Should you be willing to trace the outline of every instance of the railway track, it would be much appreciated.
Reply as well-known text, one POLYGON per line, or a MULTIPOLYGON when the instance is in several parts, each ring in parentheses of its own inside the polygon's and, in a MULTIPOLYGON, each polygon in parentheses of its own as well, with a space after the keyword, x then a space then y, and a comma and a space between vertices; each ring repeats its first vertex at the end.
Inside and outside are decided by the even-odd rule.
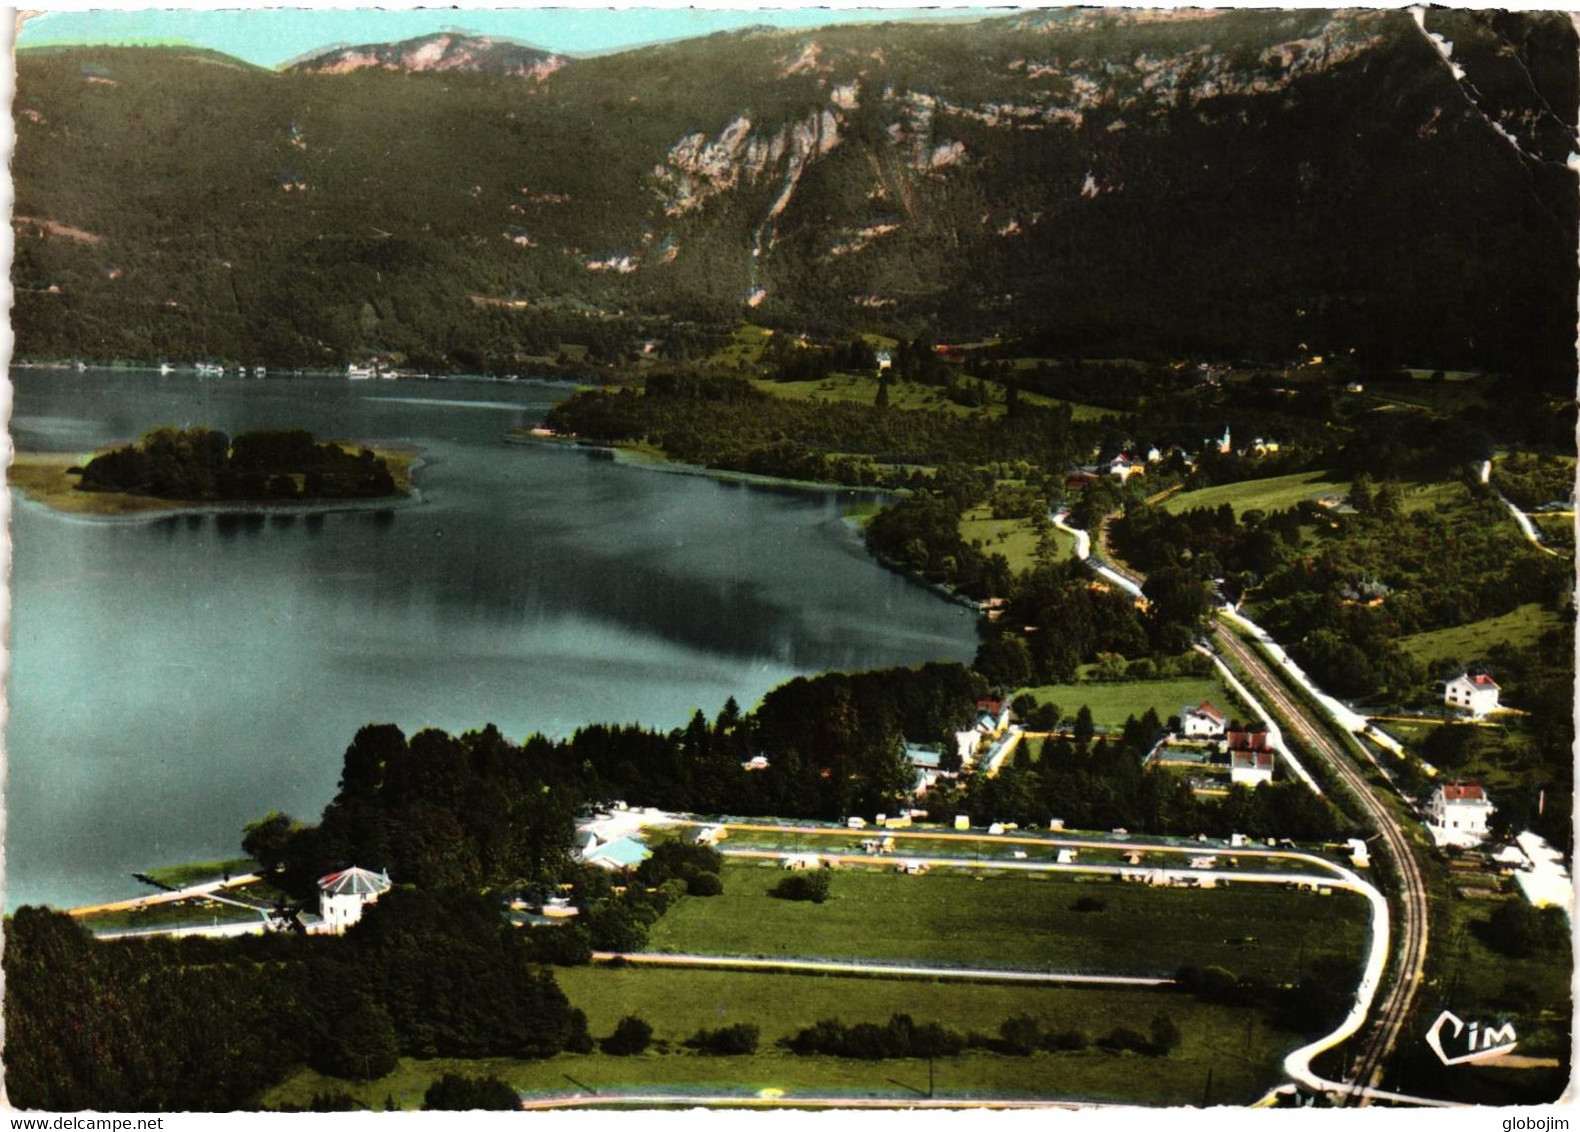
POLYGON ((1213 628, 1219 647, 1234 657, 1263 695, 1290 723, 1291 731, 1323 760, 1354 794, 1381 835, 1398 874, 1397 945, 1375 1021, 1362 1040, 1362 1048, 1348 1070, 1351 1089, 1340 1101, 1367 1104, 1363 1090, 1374 1086, 1385 1061, 1394 1048, 1415 1003, 1425 963, 1429 931, 1429 909, 1424 879, 1409 839, 1397 817, 1324 726, 1313 720, 1306 706, 1284 685, 1272 668, 1253 648, 1219 622, 1213 628))

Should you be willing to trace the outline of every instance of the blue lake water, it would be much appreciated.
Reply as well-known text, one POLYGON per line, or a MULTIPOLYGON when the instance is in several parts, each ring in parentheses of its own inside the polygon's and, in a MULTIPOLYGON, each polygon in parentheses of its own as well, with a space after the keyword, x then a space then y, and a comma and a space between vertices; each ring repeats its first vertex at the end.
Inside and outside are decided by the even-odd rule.
POLYGON ((503 442, 506 429, 534 423, 565 390, 534 382, 350 382, 334 378, 215 379, 145 373, 15 370, 11 432, 19 450, 87 452, 165 424, 206 424, 229 432, 298 425, 326 437, 413 443, 424 448, 420 505, 388 512, 232 518, 199 515, 124 523, 65 517, 11 494, 12 570, 6 741, 6 904, 73 904, 137 891, 128 874, 151 866, 235 854, 242 824, 274 808, 313 821, 336 788, 341 754, 358 727, 371 720, 465 731, 493 721, 507 736, 566 735, 587 721, 635 721, 665 728, 682 724, 695 707, 713 715, 732 694, 745 707, 794 674, 970 657, 976 640, 971 613, 873 564, 843 514, 857 494, 747 486, 617 464, 571 447, 503 442))

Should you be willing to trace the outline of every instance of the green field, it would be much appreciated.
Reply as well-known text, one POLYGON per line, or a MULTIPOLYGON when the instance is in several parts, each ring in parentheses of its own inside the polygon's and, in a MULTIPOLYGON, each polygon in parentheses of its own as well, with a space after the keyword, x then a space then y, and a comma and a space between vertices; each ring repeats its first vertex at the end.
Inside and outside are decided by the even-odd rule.
POLYGON ((1400 508, 1404 514, 1432 510, 1448 510, 1464 507, 1470 500, 1468 490, 1463 483, 1451 482, 1447 483, 1411 483, 1401 484, 1400 508))
MULTIPOLYGON (((1480 937, 1478 921, 1485 921, 1497 906, 1497 900, 1474 900, 1453 896, 1442 901, 1434 929, 1442 940, 1436 947, 1443 982, 1468 1009, 1513 1013, 1525 1052, 1552 1055, 1569 1046, 1572 963, 1570 957, 1539 953, 1519 959, 1493 949, 1480 937)), ((1516 889, 1509 898, 1521 899, 1516 889)))
POLYGON ((1366 939, 1366 913, 1359 897, 1340 892, 1324 897, 1250 884, 1208 891, 1152 888, 1104 879, 1075 879, 1035 873, 959 874, 940 871, 921 876, 860 869, 838 870, 827 904, 779 901, 766 893, 786 875, 775 863, 728 862, 723 896, 687 899, 666 913, 650 931, 648 950, 726 955, 898 960, 960 966, 1035 969, 1101 974, 1171 975, 1184 963, 1219 965, 1283 982, 1294 978, 1301 951, 1306 962, 1323 953, 1360 958, 1366 939), (1095 896, 1107 903, 1102 911, 1080 913, 1070 908, 1080 896, 1095 896))
POLYGON ((151 868, 145 874, 156 882, 175 888, 181 888, 210 881, 219 880, 227 876, 235 877, 255 871, 258 867, 256 862, 248 857, 235 858, 151 868))
POLYGON ((1400 647, 1407 653, 1433 666, 1451 662, 1470 663, 1484 660, 1489 645, 1502 644, 1524 647, 1535 643, 1543 633, 1560 627, 1562 622, 1558 614, 1538 603, 1527 603, 1507 614, 1463 625, 1403 637, 1399 641, 1400 647))
MULTIPOLYGON (((819 381, 782 382, 768 379, 755 379, 751 382, 758 390, 782 399, 845 402, 871 405, 875 403, 878 386, 877 376, 838 373, 819 381)), ((957 404, 947 398, 942 387, 895 381, 890 386, 890 405, 894 408, 910 410, 927 409, 951 413, 958 416, 982 415, 985 410, 957 404)), ((988 415, 1003 416, 1004 408, 1001 399, 986 410, 988 415)))
POLYGON ((1348 494, 1350 484, 1329 479, 1323 472, 1306 472, 1289 475, 1220 485, 1177 494, 1160 504, 1169 513, 1178 513, 1199 508, 1217 508, 1227 503, 1232 506, 1237 517, 1252 509, 1270 512, 1289 508, 1302 501, 1330 496, 1344 496, 1348 494))
POLYGON ((728 344, 716 351, 709 359, 710 365, 739 365, 758 366, 767 342, 773 332, 766 328, 750 324, 743 324, 735 329, 728 344))
POLYGON ((261 922, 261 914, 227 903, 212 902, 201 897, 119 911, 96 913, 79 917, 78 922, 93 933, 152 930, 158 928, 173 928, 261 922))
POLYGON ((586 1011, 593 1036, 606 1035, 620 1017, 633 1012, 653 1024, 655 1040, 669 1043, 667 1051, 628 1057, 563 1054, 545 1061, 407 1059, 387 1078, 363 1084, 338 1080, 303 1070, 266 1095, 265 1105, 306 1104, 315 1093, 346 1091, 371 1107, 417 1107, 428 1083, 446 1072, 496 1075, 524 1091, 556 1093, 632 1088, 725 1093, 749 1097, 768 1089, 904 1099, 927 1089, 928 1065, 914 1058, 873 1061, 795 1055, 772 1044, 823 1018, 881 1022, 894 1013, 908 1013, 919 1022, 937 1020, 959 1031, 993 1034, 1006 1017, 1027 1012, 1049 1027, 1081 1029, 1093 1040, 1120 1024, 1143 1030, 1158 1013, 1172 1017, 1182 1034, 1181 1044, 1169 1056, 1156 1058, 1098 1050, 1013 1056, 974 1049, 933 1063, 937 1096, 1038 1095, 1165 1105, 1200 1103, 1210 1068, 1214 1103, 1249 1102, 1280 1081, 1279 1059, 1300 1040, 1241 1010, 1203 1004, 1171 991, 1043 988, 742 973, 594 967, 554 971, 571 1002, 586 1011), (758 1054, 742 1057, 695 1055, 677 1046, 697 1029, 750 1020, 763 1032, 758 1054))
MULTIPOLYGON (((968 545, 980 541, 983 554, 1003 554, 1008 561, 1012 571, 1019 573, 1032 569, 1036 563, 1036 554, 1041 535, 1037 525, 1026 519, 993 519, 990 506, 978 506, 965 511, 959 523, 960 536, 968 545)), ((1059 551, 1058 561, 1068 559, 1073 553, 1074 539, 1055 529, 1053 535, 1059 551)))
POLYGON ((1016 693, 1031 693, 1039 702, 1056 704, 1066 719, 1073 718, 1083 704, 1090 708, 1095 725, 1113 728, 1121 727, 1128 716, 1141 717, 1151 707, 1162 721, 1177 715, 1184 704, 1194 706, 1205 700, 1232 717, 1241 710, 1216 675, 1139 681, 1093 682, 1043 685, 1022 689, 1016 693))

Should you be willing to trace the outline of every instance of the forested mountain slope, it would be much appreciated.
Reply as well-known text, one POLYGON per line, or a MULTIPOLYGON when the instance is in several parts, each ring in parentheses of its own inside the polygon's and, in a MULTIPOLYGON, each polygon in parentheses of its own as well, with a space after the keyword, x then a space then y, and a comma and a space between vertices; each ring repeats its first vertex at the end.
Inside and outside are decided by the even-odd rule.
POLYGON ((1084 9, 1011 15, 974 23, 855 25, 809 31, 749 30, 569 62, 512 44, 508 65, 487 67, 487 49, 451 38, 339 51, 276 73, 209 53, 170 48, 36 50, 18 54, 15 319, 21 355, 261 359, 279 364, 327 364, 392 350, 431 365, 493 366, 651 320, 753 320, 805 330, 1031 336, 1046 355, 1212 356, 1273 361, 1353 350, 1364 363, 1503 369, 1563 392, 1573 384, 1576 275, 1575 31, 1566 17, 1537 13, 1248 11, 1155 13, 1084 9))

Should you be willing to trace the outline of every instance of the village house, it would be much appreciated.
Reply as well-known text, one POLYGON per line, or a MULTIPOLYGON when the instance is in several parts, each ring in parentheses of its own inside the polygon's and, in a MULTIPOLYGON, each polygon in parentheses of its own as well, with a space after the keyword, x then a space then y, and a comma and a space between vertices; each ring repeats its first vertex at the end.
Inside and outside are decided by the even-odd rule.
POLYGON ((1115 457, 1107 466, 1108 474, 1121 483, 1127 482, 1132 475, 1144 474, 1146 470, 1144 463, 1122 454, 1115 457))
POLYGON ((987 697, 977 701, 977 708, 982 714, 978 721, 978 729, 986 733, 996 735, 1001 732, 1008 726, 1010 719, 1010 703, 1005 697, 987 697))
POLYGON ((1427 826, 1437 846, 1472 847, 1481 843, 1488 834, 1488 822, 1495 809, 1480 782, 1455 782, 1443 783, 1434 790, 1427 803, 1427 826))
POLYGON ((1230 751, 1230 776, 1231 784, 1248 786, 1253 788, 1260 784, 1272 782, 1275 764, 1275 754, 1268 749, 1230 751))
POLYGON ((1241 751, 1263 752, 1272 750, 1269 731, 1264 723, 1245 725, 1234 723, 1227 729, 1225 745, 1230 752, 1241 751))
POLYGON ((377 902, 378 898, 390 889, 391 883, 386 873, 375 873, 356 866, 326 875, 318 881, 320 917, 323 921, 319 931, 339 935, 360 920, 366 906, 377 902))
POLYGON ((1202 701, 1197 707, 1183 707, 1180 713, 1181 733, 1185 739, 1220 739, 1224 737, 1227 720, 1225 716, 1207 701, 1202 701))
POLYGON ((907 743, 905 750, 905 756, 913 771, 912 793, 922 794, 936 784, 940 777, 954 777, 941 769, 942 757, 939 752, 907 743))
POLYGON ((1445 684, 1444 699, 1445 704, 1468 711, 1473 717, 1479 718, 1499 709, 1499 686, 1488 672, 1480 669, 1470 669, 1445 684))

